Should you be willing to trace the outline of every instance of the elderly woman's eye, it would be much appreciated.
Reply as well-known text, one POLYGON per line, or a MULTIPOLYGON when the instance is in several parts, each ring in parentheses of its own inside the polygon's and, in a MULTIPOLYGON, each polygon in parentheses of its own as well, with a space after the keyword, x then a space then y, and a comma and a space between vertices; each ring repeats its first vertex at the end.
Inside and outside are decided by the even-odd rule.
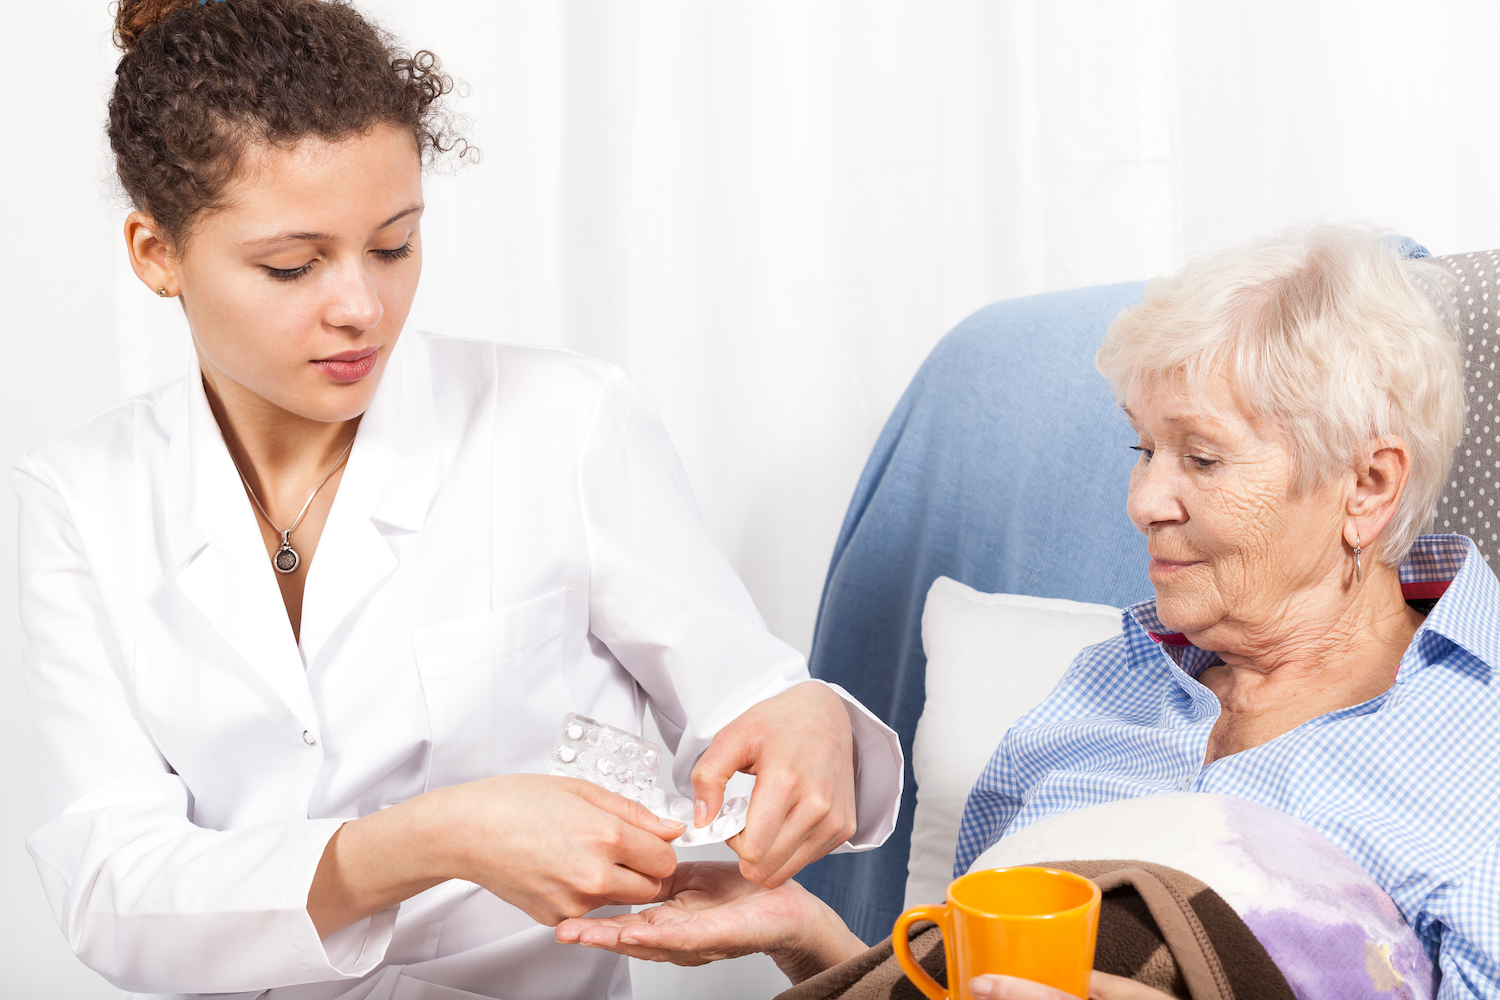
POLYGON ((1191 455, 1186 457, 1194 463, 1195 468, 1202 470, 1206 470, 1211 468, 1217 464, 1216 460, 1191 455))
POLYGON ((1141 454, 1143 461, 1149 462, 1154 454, 1153 450, 1139 445, 1134 446, 1129 446, 1131 450, 1135 451, 1141 454))

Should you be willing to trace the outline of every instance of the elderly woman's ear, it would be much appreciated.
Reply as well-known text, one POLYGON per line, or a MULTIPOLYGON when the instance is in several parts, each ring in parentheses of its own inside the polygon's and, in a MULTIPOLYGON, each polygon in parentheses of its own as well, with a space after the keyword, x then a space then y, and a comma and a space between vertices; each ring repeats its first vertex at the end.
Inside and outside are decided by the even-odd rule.
POLYGON ((1363 549, 1365 553, 1371 552, 1378 537, 1397 512, 1411 472, 1411 454, 1405 442, 1399 437, 1392 436, 1372 440, 1352 473, 1353 483, 1346 504, 1347 519, 1344 530, 1344 540, 1351 549, 1363 549))

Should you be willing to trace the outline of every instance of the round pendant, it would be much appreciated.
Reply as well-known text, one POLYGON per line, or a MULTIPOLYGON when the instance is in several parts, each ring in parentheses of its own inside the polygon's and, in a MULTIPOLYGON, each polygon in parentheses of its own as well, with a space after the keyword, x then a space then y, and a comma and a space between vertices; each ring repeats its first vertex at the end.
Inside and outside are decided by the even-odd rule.
POLYGON ((299 562, 299 557, 295 550, 288 544, 284 544, 282 548, 278 550, 273 559, 273 563, 277 571, 284 574, 292 573, 296 568, 299 562))

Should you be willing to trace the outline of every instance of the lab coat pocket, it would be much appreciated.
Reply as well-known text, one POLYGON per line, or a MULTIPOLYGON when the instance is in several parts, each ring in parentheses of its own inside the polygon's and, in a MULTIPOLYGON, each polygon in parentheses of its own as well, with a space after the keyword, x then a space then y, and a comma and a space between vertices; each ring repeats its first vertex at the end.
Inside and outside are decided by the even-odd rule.
POLYGON ((560 720, 569 707, 559 668, 567 590, 561 589, 528 601, 481 615, 412 631, 412 641, 427 708, 431 739, 427 787, 436 788, 503 773, 543 770, 560 720))

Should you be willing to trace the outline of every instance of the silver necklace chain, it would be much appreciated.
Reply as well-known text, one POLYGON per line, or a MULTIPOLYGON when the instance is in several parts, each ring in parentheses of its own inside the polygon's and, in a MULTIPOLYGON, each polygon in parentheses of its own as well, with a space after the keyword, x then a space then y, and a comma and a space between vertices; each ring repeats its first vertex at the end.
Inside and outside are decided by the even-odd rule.
POLYGON ((276 525, 249 484, 236 460, 233 464, 256 508, 269 526, 281 536, 281 546, 272 558, 273 565, 278 572, 285 574, 293 573, 300 561, 300 556, 290 544, 290 534, 299 526, 316 495, 341 466, 351 449, 354 442, 353 437, 340 454, 329 472, 312 492, 295 519, 288 528, 282 529, 276 525))

